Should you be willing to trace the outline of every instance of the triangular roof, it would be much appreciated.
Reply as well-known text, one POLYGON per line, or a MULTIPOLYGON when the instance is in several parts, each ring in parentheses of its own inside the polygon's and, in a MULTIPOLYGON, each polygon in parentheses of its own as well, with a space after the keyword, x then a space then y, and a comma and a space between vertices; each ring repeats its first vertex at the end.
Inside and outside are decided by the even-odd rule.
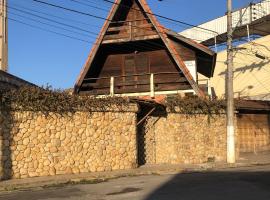
MULTIPOLYGON (((175 46, 168 37, 173 34, 167 29, 160 25, 158 21, 152 12, 145 0, 135 0, 142 9, 145 14, 153 25, 161 39, 167 48, 168 51, 171 55, 175 62, 182 72, 183 74, 198 96, 205 96, 202 90, 200 89, 190 73, 181 56, 177 51, 175 46)), ((86 75, 90 68, 91 64, 93 61, 101 44, 104 37, 109 26, 117 12, 118 9, 125 0, 115 0, 115 1, 108 16, 94 45, 80 74, 76 82, 75 89, 75 93, 80 88, 86 75)), ((206 47, 202 47, 202 45, 196 43, 192 43, 193 47, 200 50, 205 51, 210 55, 214 55, 214 53, 206 47)), ((181 40, 186 43, 187 43, 187 40, 181 40)))

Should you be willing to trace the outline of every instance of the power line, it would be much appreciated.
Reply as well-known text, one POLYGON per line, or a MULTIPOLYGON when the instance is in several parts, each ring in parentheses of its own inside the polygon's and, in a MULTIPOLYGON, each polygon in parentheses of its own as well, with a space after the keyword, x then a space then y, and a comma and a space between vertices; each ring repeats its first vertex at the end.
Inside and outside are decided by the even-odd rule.
POLYGON ((42 19, 48 21, 64 26, 71 28, 75 28, 74 29, 89 33, 96 36, 98 34, 91 31, 89 31, 85 29, 75 26, 71 25, 61 22, 45 17, 35 14, 34 14, 30 12, 26 11, 16 8, 9 6, 7 7, 12 9, 23 13, 29 15, 42 19))
MULTIPOLYGON (((119 21, 115 21, 102 17, 88 13, 87 13, 80 11, 69 8, 68 8, 54 4, 49 3, 38 0, 32 0, 38 3, 44 4, 49 6, 65 10, 71 12, 92 17, 99 19, 100 19, 114 23, 115 22, 121 22, 119 21)), ((148 30, 147 28, 133 25, 130 26, 141 29, 148 30)), ((157 33, 159 33, 161 32, 158 32, 156 29, 157 33)), ((123 21, 126 22, 130 22, 128 21, 123 21)), ((134 20, 137 21, 139 20, 134 20)), ((192 38, 187 38, 190 39, 192 38)))
POLYGON ((12 17, 8 17, 9 20, 25 25, 36 29, 43 30, 43 31, 52 33, 62 36, 72 39, 84 42, 94 44, 90 41, 86 40, 75 37, 61 33, 54 31, 49 30, 42 27, 37 26, 29 24, 19 20, 11 18, 12 17))
POLYGON ((109 12, 109 10, 96 6, 93 6, 87 3, 85 3, 75 0, 69 0, 76 3, 82 5, 93 8, 99 10, 106 12, 109 12))
MULTIPOLYGON (((38 2, 38 3, 42 3, 47 5, 59 8, 73 12, 75 12, 81 14, 86 15, 97 18, 106 20, 107 21, 113 21, 99 16, 98 16, 87 13, 86 13, 72 9, 67 8, 60 6, 56 5, 41 1, 37 0, 32 0, 38 2)), ((159 45, 161 44, 154 43, 150 41, 145 41, 152 46, 160 47, 165 48, 165 46, 163 45, 159 45)), ((137 26, 133 26, 135 27, 145 29, 145 28, 137 26)), ((130 9, 134 9, 136 8, 132 8, 130 9)), ((70 0, 72 1, 74 0, 70 0)), ((130 8, 129 6, 128 8, 130 8)), ((138 10, 137 8, 136 10, 138 10)), ((143 46, 142 44, 141 46, 143 46)), ((147 48, 149 48, 148 46, 147 48)))
MULTIPOLYGON (((89 3, 93 5, 97 5, 100 6, 100 0, 98 4, 96 1, 97 0, 80 0, 88 3, 89 3)), ((106 7, 109 9, 110 9, 110 7, 106 7)), ((101 1, 102 1, 103 0, 101 0, 101 1)), ((105 6, 104 5, 104 7, 105 7, 105 6)))
MULTIPOLYGON (((100 45, 100 43, 96 43, 92 41, 87 40, 72 36, 61 33, 47 29, 46 29, 42 27, 26 23, 17 19, 16 19, 9 17, 8 18, 8 19, 17 23, 33 28, 41 30, 47 32, 55 34, 61 36, 72 39, 76 40, 90 44, 95 45, 100 45)), ((113 47, 108 47, 106 48, 115 49, 114 47, 113 47)))
MULTIPOLYGON (((60 34, 56 33, 56 34, 61 35, 67 37, 63 34, 60 34)), ((74 37, 66 36, 73 39, 74 39, 74 37)), ((50 31, 47 32, 55 33, 56 32, 50 31)), ((17 20, 11 19, 12 20, 18 22, 17 20)), ((166 46, 161 46, 164 47, 166 46)), ((43 28, 42 30, 44 30, 43 28)), ((79 38, 79 40, 80 40, 80 39, 79 38)), ((82 40, 81 39, 81 41, 82 41, 82 40)))
POLYGON ((84 12, 69 8, 54 4, 48 3, 49 2, 45 2, 38 0, 33 0, 33 1, 38 3, 47 5, 53 7, 62 9, 68 11, 73 12, 75 13, 84 15, 89 16, 94 18, 108 21, 112 21, 113 20, 106 19, 106 18, 95 15, 88 13, 84 12))
MULTIPOLYGON (((99 9, 103 10, 107 12, 108 12, 110 11, 99 7, 90 5, 86 3, 83 3, 77 0, 71 0, 69 1, 75 2, 79 4, 84 5, 88 7, 99 9)), ((187 27, 182 24, 177 23, 175 22, 169 21, 169 23, 175 24, 175 25, 183 27, 187 27)), ((121 5, 123 6, 134 10, 138 10, 138 9, 127 7, 129 6, 121 5)), ((168 23, 168 20, 164 19, 161 19, 163 22, 168 23)), ((91 1, 85 0, 82 1, 90 2, 91 1)), ((142 28, 144 27, 139 27, 142 28)), ((198 41, 200 41, 199 39, 198 41)), ((92 4, 92 1, 91 2, 92 4)))
MULTIPOLYGON (((184 26, 184 24, 179 23, 172 21, 171 21, 167 19, 161 18, 160 20, 164 22, 165 23, 170 23, 181 27, 186 27, 186 25, 184 26)), ((69 0, 75 2, 79 4, 94 8, 101 9, 107 12, 109 12, 109 10, 103 9, 99 7, 93 6, 86 3, 79 2, 78 0, 69 0)), ((129 7, 130 6, 120 5, 123 7, 129 8, 134 10, 141 11, 139 10, 138 9, 129 7)), ((92 1, 86 0, 80 0, 83 1, 90 3, 90 1, 93 5, 93 0, 92 1)), ((149 13, 149 14, 154 15, 154 14, 149 13)), ((210 30, 206 31, 209 32, 209 31, 210 30)), ((143 12, 146 13, 148 12, 143 12)), ((199 39, 198 41, 200 41, 199 39)))
MULTIPOLYGON (((55 5, 49 3, 36 0, 33 0, 38 2, 41 3, 42 3, 52 6, 56 7, 54 6, 61 7, 63 9, 67 9, 61 6, 55 5)), ((89 13, 85 13, 71 9, 68 10, 74 12, 79 12, 81 14, 87 14, 89 15, 89 13)), ((96 18, 103 19, 109 21, 111 21, 102 17, 98 16, 95 15, 96 18)), ((119 4, 109 1, 106 1, 112 3, 119 5, 119 4)), ((78 3, 82 3, 77 1, 78 0, 70 0, 72 1, 76 1, 78 3)), ((124 6, 129 8, 131 7, 127 7, 129 6, 122 5, 120 6, 124 6)), ((144 29, 146 28, 140 27, 135 26, 138 28, 142 28, 144 29)), ((139 9, 134 8, 130 8, 133 9, 137 10, 139 9)), ((93 18, 94 15, 92 15, 90 14, 93 18)), ((88 0, 87 2, 89 2, 88 0)), ((151 14, 150 12, 149 14, 151 14)))
POLYGON ((19 14, 13 13, 9 11, 8 13, 9 13, 16 16, 21 17, 25 19, 39 23, 45 25, 53 27, 59 29, 67 31, 78 34, 84 36, 89 37, 89 35, 83 33, 77 32, 79 31, 75 31, 68 29, 66 29, 62 27, 55 25, 54 25, 40 21, 41 20, 32 19, 34 18, 24 16, 19 14))
MULTIPOLYGON (((46 2, 39 0, 33 0, 33 1, 38 3, 47 5, 53 7, 62 9, 68 11, 92 17, 99 19, 106 20, 106 21, 115 22, 115 21, 102 17, 88 13, 80 11, 73 9, 58 5, 46 2)), ((183 22, 176 20, 174 20, 174 21, 179 23, 188 25, 194 27, 196 27, 203 30, 212 32, 217 34, 218 33, 212 30, 208 29, 207 29, 197 26, 193 25, 183 22)), ((159 17, 162 15, 157 15, 152 13, 143 11, 145 13, 159 17)), ((169 20, 171 18, 163 17, 161 18, 169 20)), ((137 10, 139 9, 133 8, 131 8, 127 6, 127 7, 131 9, 137 10)), ((120 5, 123 6, 125 5, 120 5)), ((126 22, 128 22, 127 20, 126 22)), ((221 37, 220 35, 219 37, 221 37)))
MULTIPOLYGON (((12 13, 13 14, 18 16, 23 17, 32 21, 33 21, 43 24, 54 27, 55 28, 57 28, 63 30, 69 31, 74 33, 75 32, 68 29, 65 29, 58 26, 53 25, 39 21, 40 20, 36 20, 32 18, 31 18, 16 14, 12 13)), ((44 19, 48 21, 53 21, 49 19, 27 12, 25 12, 19 9, 13 7, 9 7, 16 10, 17 11, 22 12, 26 14, 41 18, 42 19, 44 19)), ((136 47, 140 46, 148 49, 153 50, 153 48, 149 46, 140 44, 141 45, 133 44, 131 45, 134 46, 138 46, 136 47)), ((109 48, 114 49, 115 49, 117 48, 111 47, 109 48)), ((83 33, 76 32, 75 33, 81 34, 83 33)), ((69 25, 66 26, 70 27, 69 25)), ((63 23, 60 24, 63 25, 63 23)), ((44 14, 46 14, 45 12, 44 14)), ((53 22, 55 22, 54 20, 53 22)), ((51 30, 50 32, 52 32, 51 30)), ((83 35, 85 35, 84 33, 83 35)), ((89 35, 88 37, 90 37, 89 35)))
MULTIPOLYGON (((27 17, 20 15, 12 13, 12 14, 28 19, 32 21, 33 21, 43 24, 54 27, 55 28, 57 28, 63 30, 69 31, 74 33, 74 32, 79 34, 83 34, 81 33, 77 33, 79 32, 72 31, 68 29, 60 28, 62 27, 57 26, 42 22, 43 21, 36 20, 32 18, 27 17)), ((145 45, 139 44, 141 45, 133 44, 131 45, 137 47, 139 47, 137 46, 143 47, 147 49, 153 50, 153 47, 152 47, 145 45)), ((112 47, 108 47, 115 50, 116 49, 118 48, 112 47)), ((47 19, 49 18, 45 18, 41 17, 41 19, 49 20, 47 19)), ((55 31, 48 31, 46 32, 51 32, 56 33, 55 31)), ((13 9, 18 10, 20 9, 17 9, 13 7, 12 7, 13 9)), ((92 44, 97 45, 96 43, 92 43, 92 44)), ((30 14, 32 13, 28 13, 28 12, 25 14, 30 14)), ((35 15, 33 16, 37 17, 39 16, 35 15)), ((40 27, 35 27, 38 28, 40 29, 40 27)), ((27 24, 30 26, 32 25, 27 24)), ((46 29, 41 29, 44 30, 46 29)), ((25 22, 24 24, 26 24, 25 22)), ((85 35, 84 33, 83 35, 85 35)), ((89 35, 88 37, 90 37, 89 35)), ((18 23, 18 20, 17 21, 18 23)))
POLYGON ((102 27, 95 24, 88 23, 77 20, 76 20, 69 18, 62 17, 55 15, 53 15, 53 14, 40 11, 35 10, 33 9, 27 8, 17 4, 12 4, 12 5, 17 7, 18 8, 22 9, 36 13, 41 14, 52 17, 63 20, 71 22, 75 22, 76 23, 85 25, 90 26, 94 26, 100 28, 102 27))
MULTIPOLYGON (((39 2, 39 3, 43 3, 54 7, 57 6, 57 8, 61 8, 66 10, 66 8, 61 6, 56 5, 45 2, 44 2, 37 0, 33 0, 39 2)), ((166 46, 162 45, 148 41, 145 41, 152 46, 160 47, 165 48, 165 47, 166 46)), ((67 7, 68 10, 73 12, 76 11, 74 12, 79 12, 81 14, 87 14, 89 13, 84 13, 80 11, 72 10, 74 9, 68 9, 67 7)), ((102 17, 94 15, 96 16, 94 17, 101 18, 108 21, 112 21, 113 20, 106 19, 102 17)), ((134 26, 138 28, 142 28, 144 27, 140 27, 134 26)), ((93 17, 91 16, 95 16, 91 14, 90 16, 93 17)), ((70 0, 73 1, 75 0, 70 0)), ((132 9, 134 9, 133 7, 132 9)), ((136 10, 138 10, 137 8, 136 10)), ((141 46, 143 46, 142 44, 141 46)), ((148 46, 147 48, 149 48, 148 46)))
MULTIPOLYGON (((169 21, 175 22, 186 25, 191 27, 195 27, 203 30, 212 32, 217 34, 217 32, 212 30, 208 29, 195 25, 182 21, 174 19, 164 16, 160 15, 161 14, 157 14, 150 12, 144 11, 144 13, 152 15, 160 18, 165 19, 169 21)), ((128 6, 124 5, 108 0, 104 0, 104 1, 115 5, 119 5, 123 7, 129 8, 135 10, 140 11, 140 10, 135 8, 131 8, 128 6)), ((33 0, 35 1, 37 0, 33 0)))

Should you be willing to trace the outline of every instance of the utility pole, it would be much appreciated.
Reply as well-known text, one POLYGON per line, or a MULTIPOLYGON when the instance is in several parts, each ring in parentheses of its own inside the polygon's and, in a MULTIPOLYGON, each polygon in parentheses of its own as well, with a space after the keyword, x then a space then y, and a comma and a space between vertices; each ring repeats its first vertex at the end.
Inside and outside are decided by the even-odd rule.
POLYGON ((234 122, 234 102, 233 81, 233 49, 232 42, 233 38, 232 36, 233 32, 232 25, 232 0, 227 0, 227 65, 226 86, 226 92, 227 110, 226 114, 227 128, 227 162, 232 164, 235 163, 236 158, 235 157, 235 143, 234 122))
POLYGON ((7 71, 8 71, 8 29, 7 12, 7 0, 1 0, 0 9, 0 18, 1 16, 0 25, 0 70, 7 71))

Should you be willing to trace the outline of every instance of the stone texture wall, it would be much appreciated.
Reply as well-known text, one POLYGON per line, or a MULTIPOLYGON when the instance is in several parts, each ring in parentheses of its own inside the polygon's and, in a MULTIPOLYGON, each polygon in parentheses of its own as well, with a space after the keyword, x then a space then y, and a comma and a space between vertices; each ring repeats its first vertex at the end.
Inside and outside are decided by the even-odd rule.
POLYGON ((125 112, 119 111, 115 108, 104 112, 98 111, 90 113, 86 112, 69 113, 65 115, 60 115, 52 112, 45 115, 41 113, 29 112, 14 112, 0 111, 0 178, 25 178, 30 177, 89 172, 96 172, 136 168, 140 164, 177 164, 181 163, 185 164, 202 163, 210 161, 226 161, 226 129, 225 116, 187 115, 167 112, 160 115, 156 113, 154 116, 149 116, 145 122, 137 128, 137 117, 138 107, 132 104, 125 109, 125 112))
POLYGON ((60 174, 70 174, 75 173, 108 171, 122 169, 129 169, 137 166, 136 124, 136 118, 137 106, 133 105, 125 112, 98 112, 88 113, 84 112, 70 113, 64 116, 54 113, 49 113, 46 117, 43 113, 23 112, 14 112, 10 113, 2 111, 0 117, 0 141, 1 149, 0 153, 1 159, 1 163, 0 170, 2 178, 23 178, 39 176, 44 176, 60 174))
POLYGON ((144 133, 145 141, 144 152, 145 150, 145 159, 147 164, 156 164, 167 163, 176 164, 180 163, 191 164, 195 164, 213 161, 226 161, 226 125, 225 116, 215 116, 210 118, 206 115, 187 115, 172 113, 167 113, 166 117, 157 117, 150 116, 145 125, 147 131, 144 133))

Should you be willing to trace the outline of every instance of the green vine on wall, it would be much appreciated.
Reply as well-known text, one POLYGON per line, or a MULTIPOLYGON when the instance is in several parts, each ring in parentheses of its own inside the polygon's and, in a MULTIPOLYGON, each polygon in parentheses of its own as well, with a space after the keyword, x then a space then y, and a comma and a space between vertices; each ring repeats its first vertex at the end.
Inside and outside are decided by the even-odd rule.
POLYGON ((217 114, 225 114, 226 104, 225 100, 220 99, 216 99, 212 100, 199 98, 195 96, 190 97, 172 96, 167 98, 165 105, 170 112, 180 113, 185 114, 210 114, 208 115, 217 114))
POLYGON ((8 89, 0 91, 0 104, 2 108, 7 109, 14 111, 32 111, 51 112, 64 113, 68 112, 85 111, 91 112, 94 111, 106 111, 107 109, 112 107, 121 111, 124 107, 128 105, 128 99, 114 97, 114 98, 109 97, 105 98, 97 98, 93 96, 80 95, 72 95, 66 92, 59 90, 53 90, 49 87, 44 88, 30 87, 22 87, 17 89, 8 89))
MULTIPOLYGON (((97 98, 96 96, 78 95, 73 95, 60 90, 53 90, 49 87, 44 88, 30 87, 22 87, 17 89, 8 89, 0 91, 0 104, 1 108, 7 109, 10 111, 33 111, 37 112, 39 111, 47 113, 50 112, 63 113, 81 111, 91 112, 100 111, 100 112, 109 110, 124 111, 130 103, 130 99, 119 97, 111 97, 97 98)), ((189 97, 181 97, 176 95, 167 97, 163 105, 171 112, 187 114, 225 114, 226 104, 225 100, 216 100, 202 99, 195 96, 189 97)))

